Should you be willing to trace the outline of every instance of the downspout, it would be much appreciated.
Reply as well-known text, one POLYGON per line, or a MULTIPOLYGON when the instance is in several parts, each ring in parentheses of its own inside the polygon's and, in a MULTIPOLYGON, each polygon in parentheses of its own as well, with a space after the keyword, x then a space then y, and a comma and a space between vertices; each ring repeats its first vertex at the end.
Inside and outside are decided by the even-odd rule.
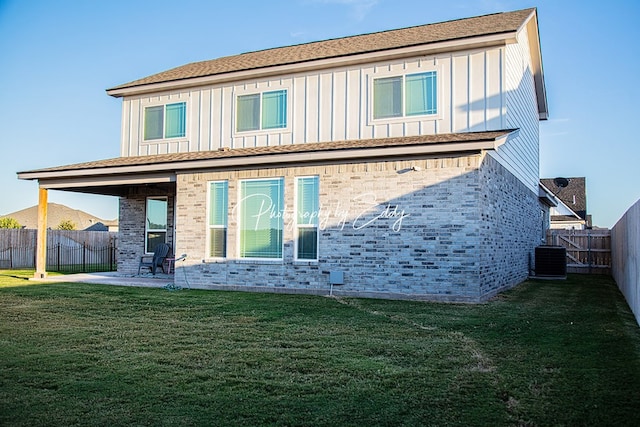
POLYGON ((33 278, 40 279, 46 278, 47 274, 46 270, 47 248, 47 217, 48 195, 48 190, 39 186, 38 222, 36 249, 36 270, 33 278))

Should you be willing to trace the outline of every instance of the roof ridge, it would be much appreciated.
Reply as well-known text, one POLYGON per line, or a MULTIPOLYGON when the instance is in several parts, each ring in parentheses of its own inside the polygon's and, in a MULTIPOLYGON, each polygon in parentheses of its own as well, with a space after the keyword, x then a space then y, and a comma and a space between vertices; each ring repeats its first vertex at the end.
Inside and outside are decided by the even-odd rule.
POLYGON ((373 32, 312 41, 257 50, 205 60, 192 62, 163 71, 113 87, 107 91, 114 91, 157 83, 166 83, 190 79, 279 66, 290 65, 318 60, 336 58, 415 46, 493 34, 500 34, 518 30, 536 8, 530 8, 513 11, 500 12, 476 16, 373 32), (468 22, 467 26, 455 25, 462 22, 468 22), (505 16, 503 20, 489 18, 505 16))
POLYGON ((459 18, 425 24, 410 25, 410 26, 363 33, 329 38, 288 45, 284 45, 280 46, 243 52, 238 54, 224 56, 207 60, 196 61, 184 65, 203 63, 215 60, 220 59, 256 53, 266 52, 279 49, 303 46, 319 43, 334 41, 387 33, 437 25, 487 17, 497 15, 517 13, 528 10, 532 11, 537 8, 526 8, 518 10, 505 12, 497 12, 481 15, 463 18, 459 18))

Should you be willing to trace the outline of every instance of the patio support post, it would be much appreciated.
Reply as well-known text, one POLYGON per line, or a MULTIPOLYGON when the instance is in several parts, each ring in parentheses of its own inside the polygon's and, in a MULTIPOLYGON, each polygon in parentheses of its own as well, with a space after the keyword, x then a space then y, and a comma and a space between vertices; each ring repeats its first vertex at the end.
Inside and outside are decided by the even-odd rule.
POLYGON ((47 275, 46 271, 47 247, 47 215, 48 193, 47 189, 39 187, 38 221, 37 239, 36 246, 36 269, 34 278, 45 278, 47 275))

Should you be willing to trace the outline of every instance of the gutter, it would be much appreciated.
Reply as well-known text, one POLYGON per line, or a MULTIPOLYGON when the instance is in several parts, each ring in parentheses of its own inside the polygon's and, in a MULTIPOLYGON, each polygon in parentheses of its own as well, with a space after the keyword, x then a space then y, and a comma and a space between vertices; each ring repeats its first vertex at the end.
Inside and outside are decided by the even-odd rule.
POLYGON ((206 169, 278 166, 285 164, 301 164, 313 162, 335 162, 368 159, 391 158, 406 156, 426 155, 468 152, 479 152, 485 150, 495 150, 508 140, 517 136, 519 132, 516 130, 493 139, 467 142, 451 142, 416 144, 388 147, 329 149, 303 152, 254 154, 242 156, 222 157, 207 159, 186 160, 144 164, 47 171, 34 171, 18 172, 18 179, 29 180, 75 180, 79 183, 83 178, 112 177, 116 175, 125 175, 129 176, 142 174, 149 179, 156 179, 159 172, 164 178, 166 172, 173 173, 193 170, 206 169))
POLYGON ((519 134, 519 129, 512 130, 494 131, 492 136, 480 136, 475 140, 455 140, 439 142, 420 141, 394 145, 365 147, 326 147, 302 151, 251 153, 240 152, 235 155, 219 155, 215 152, 202 152, 204 158, 176 159, 165 155, 153 163, 153 156, 143 156, 138 164, 125 164, 132 159, 124 157, 105 160, 106 166, 95 163, 70 165, 57 168, 18 172, 18 178, 25 180, 37 180, 40 189, 53 189, 101 194, 115 194, 116 189, 139 185, 162 185, 175 183, 179 174, 229 170, 249 170, 308 165, 320 165, 418 158, 426 157, 481 154, 483 152, 496 150, 502 145, 519 134), (119 160, 126 163, 118 165, 119 160))

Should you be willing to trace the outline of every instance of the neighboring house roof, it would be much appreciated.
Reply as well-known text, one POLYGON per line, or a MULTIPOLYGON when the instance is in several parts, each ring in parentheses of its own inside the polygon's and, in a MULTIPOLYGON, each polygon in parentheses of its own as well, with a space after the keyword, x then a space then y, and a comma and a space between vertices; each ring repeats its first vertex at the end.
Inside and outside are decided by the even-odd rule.
POLYGON ((93 224, 89 227, 86 228, 85 231, 109 231, 109 227, 103 223, 102 222, 98 222, 94 224, 93 224))
MULTIPOLYGON (((68 220, 74 223, 78 230, 88 229, 99 223, 103 225, 105 232, 107 229, 103 224, 117 224, 117 220, 111 221, 106 221, 80 210, 73 209, 64 205, 53 203, 48 203, 47 212, 48 228, 57 228, 60 223, 64 220, 68 220)), ((14 218, 19 224, 28 229, 37 229, 38 217, 38 206, 33 206, 28 208, 4 215, 0 216, 0 218, 9 217, 14 218)))
MULTIPOLYGON (((314 68, 319 68, 318 61, 369 54, 456 41, 467 41, 478 38, 496 36, 494 40, 483 40, 483 44, 494 43, 507 37, 512 38, 527 23, 533 21, 534 25, 530 27, 534 33, 530 35, 530 52, 532 56, 540 116, 545 120, 547 115, 546 94, 542 71, 536 13, 535 7, 523 10, 493 14, 412 27, 327 40, 257 51, 205 61, 191 63, 108 89, 107 93, 114 96, 123 96, 129 93, 141 93, 158 88, 158 84, 184 82, 188 80, 251 71, 250 75, 244 76, 255 78, 257 70, 315 62, 314 68)), ((442 46, 443 50, 455 50, 454 45, 442 46)))
MULTIPOLYGON (((574 177, 572 178, 551 178, 541 179, 542 184, 547 188, 571 210, 577 214, 581 219, 586 220, 587 216, 586 185, 586 181, 585 177, 574 177), (562 185, 567 184, 566 187, 562 185)), ((556 219, 561 220, 561 218, 556 219)))

